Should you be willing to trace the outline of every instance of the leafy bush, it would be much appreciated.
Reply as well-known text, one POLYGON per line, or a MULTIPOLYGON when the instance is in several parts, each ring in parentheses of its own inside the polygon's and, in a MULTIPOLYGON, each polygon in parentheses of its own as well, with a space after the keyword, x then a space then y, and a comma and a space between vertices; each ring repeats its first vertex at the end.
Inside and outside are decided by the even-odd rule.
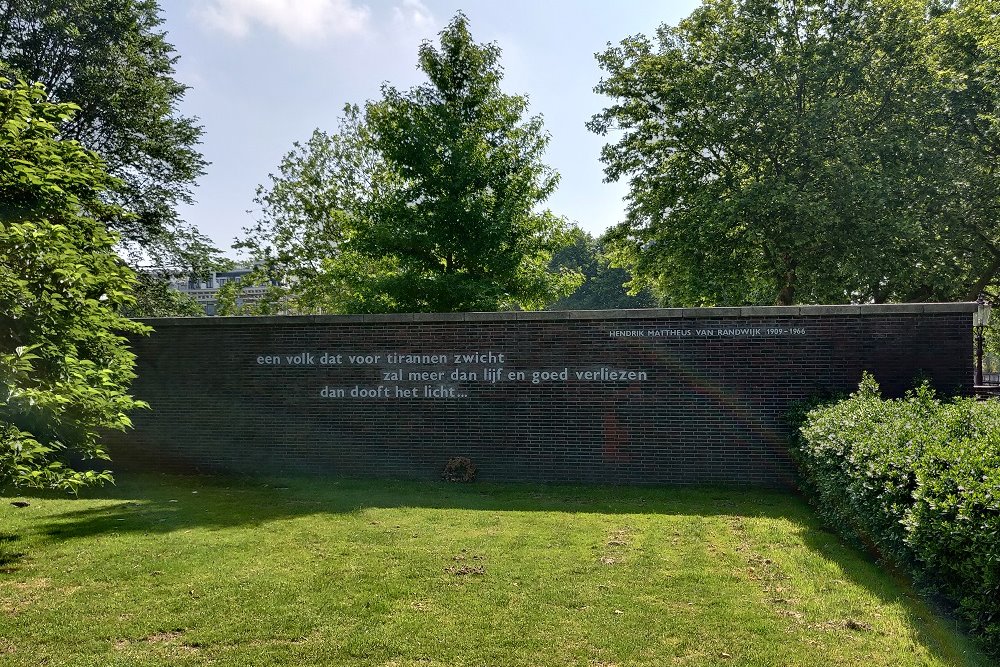
POLYGON ((102 431, 129 427, 128 412, 142 405, 126 392, 133 375, 134 358, 121 334, 142 332, 147 329, 121 316, 120 309, 134 303, 131 293, 136 279, 114 251, 117 237, 108 231, 103 221, 121 212, 101 198, 112 183, 98 157, 75 142, 60 139, 60 128, 73 116, 73 105, 48 103, 43 87, 0 80, 0 485, 73 489, 110 480, 110 473, 71 468, 80 459, 107 459, 99 438, 102 431))
POLYGON ((467 457, 452 457, 447 463, 442 473, 442 478, 451 482, 471 482, 475 480, 478 470, 478 466, 467 457))
POLYGON ((888 561, 910 572, 920 585, 951 600, 960 616, 996 650, 1000 652, 1000 402, 964 399, 942 402, 925 383, 899 400, 884 400, 873 377, 866 375, 857 391, 845 400, 813 409, 805 416, 794 451, 802 472, 802 486, 825 519, 844 535, 863 544, 888 561))

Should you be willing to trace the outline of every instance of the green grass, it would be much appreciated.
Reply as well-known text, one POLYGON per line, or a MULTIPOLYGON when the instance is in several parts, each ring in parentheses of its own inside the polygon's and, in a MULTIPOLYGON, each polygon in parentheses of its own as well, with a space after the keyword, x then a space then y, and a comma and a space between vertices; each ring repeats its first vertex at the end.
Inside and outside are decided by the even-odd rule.
POLYGON ((644 665, 990 665, 950 623, 934 614, 904 585, 824 530, 799 498, 777 492, 698 489, 567 487, 301 479, 265 482, 228 479, 146 476, 120 478, 118 486, 81 499, 31 498, 27 508, 0 505, 0 607, 0 665, 195 665, 240 666, 293 665, 575 665, 593 667, 644 665))

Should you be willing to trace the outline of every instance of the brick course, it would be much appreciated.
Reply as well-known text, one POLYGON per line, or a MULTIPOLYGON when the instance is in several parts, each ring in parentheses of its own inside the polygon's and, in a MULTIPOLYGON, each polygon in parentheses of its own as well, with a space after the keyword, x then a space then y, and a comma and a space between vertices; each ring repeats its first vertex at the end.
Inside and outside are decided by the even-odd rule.
POLYGON ((480 479, 514 481, 787 486, 794 481, 783 417, 793 402, 818 394, 853 390, 865 369, 874 373, 888 395, 900 395, 917 376, 928 377, 941 392, 967 394, 972 390, 971 304, 909 304, 890 306, 840 306, 495 313, 163 319, 147 320, 156 333, 132 341, 138 360, 134 394, 153 408, 133 414, 134 431, 110 437, 115 466, 263 474, 293 473, 435 478, 451 456, 470 456, 480 467, 480 479), (449 355, 448 363, 390 363, 388 354, 449 355), (454 363, 454 354, 502 353, 504 363, 454 363), (566 372, 567 377, 531 383, 533 371, 566 372), (383 355, 378 363, 350 364, 346 355, 383 355), (353 387, 377 390, 389 397, 351 398, 353 387), (499 382, 483 381, 484 369, 503 368, 499 382), (409 373, 441 373, 442 380, 409 380, 409 373), (288 355, 313 354, 312 363, 288 364, 288 355), (450 379, 455 370, 478 373, 475 381, 450 379), (426 385, 455 398, 424 397, 426 385), (320 364, 323 354, 342 355, 340 364, 320 364), (323 388, 345 391, 342 398, 323 397, 323 388), (402 368, 404 380, 386 379, 385 373, 402 368), (258 363, 266 356, 278 356, 280 363, 258 363), (525 380, 505 379, 520 370, 525 380), (644 332, 640 335, 614 335, 610 332, 644 332), (396 397, 415 389, 418 397, 396 397), (617 380, 611 373, 632 372, 617 380))

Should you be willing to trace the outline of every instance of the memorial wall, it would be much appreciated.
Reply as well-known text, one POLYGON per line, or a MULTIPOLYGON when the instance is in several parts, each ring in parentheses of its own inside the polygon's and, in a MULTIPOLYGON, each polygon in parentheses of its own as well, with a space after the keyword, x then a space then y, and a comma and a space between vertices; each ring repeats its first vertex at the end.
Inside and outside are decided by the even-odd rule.
POLYGON ((147 320, 156 333, 132 341, 138 360, 134 394, 152 407, 134 414, 135 430, 112 437, 111 450, 117 467, 279 475, 294 473, 434 479, 451 456, 469 456, 484 480, 668 484, 708 483, 783 486, 793 483, 784 416, 794 402, 817 395, 853 391, 865 370, 872 371, 888 394, 899 395, 918 377, 928 377, 942 393, 972 392, 971 304, 907 304, 887 306, 824 306, 646 310, 161 319, 147 320))

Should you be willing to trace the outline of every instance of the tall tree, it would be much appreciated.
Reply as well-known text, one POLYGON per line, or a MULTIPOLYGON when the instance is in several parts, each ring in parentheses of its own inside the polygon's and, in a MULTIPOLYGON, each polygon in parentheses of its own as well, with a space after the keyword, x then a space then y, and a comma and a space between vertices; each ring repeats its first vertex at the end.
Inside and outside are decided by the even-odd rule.
POLYGON ((557 175, 541 161, 548 139, 539 117, 525 118, 527 99, 502 93, 498 47, 473 43, 464 14, 459 14, 441 34, 440 49, 428 42, 420 47, 419 65, 430 81, 405 93, 385 84, 382 98, 361 108, 348 105, 337 133, 315 132, 306 144, 296 144, 268 185, 257 190, 260 218, 237 243, 257 269, 243 280, 271 284, 264 301, 236 308, 240 285, 226 285, 222 300, 225 312, 365 312, 487 310, 542 307, 572 290, 581 279, 577 271, 549 266, 553 252, 568 242, 566 221, 539 207, 556 187, 557 175))
POLYGON ((120 218, 121 211, 101 200, 103 191, 114 184, 96 155, 75 142, 60 138, 62 126, 72 121, 73 105, 49 103, 40 85, 13 84, 0 77, 0 485, 73 488, 110 479, 109 473, 74 469, 70 465, 79 458, 107 458, 98 438, 101 429, 123 429, 129 425, 128 412, 139 405, 127 393, 134 361, 121 334, 146 330, 118 313, 131 304, 135 276, 114 251, 117 236, 105 229, 105 221, 120 218))
POLYGON ((607 76, 596 88, 615 102, 590 122, 595 132, 621 131, 620 138, 603 149, 608 179, 630 179, 628 218, 613 234, 619 253, 667 304, 779 303, 949 299, 963 296, 976 277, 977 251, 964 239, 955 240, 955 213, 950 210, 957 168, 948 150, 952 143, 939 80, 928 65, 928 13, 924 0, 709 0, 676 27, 661 26, 654 39, 633 36, 598 56, 607 76))
POLYGON ((950 139, 949 153, 955 176, 947 208, 952 224, 942 229, 942 235, 949 243, 965 247, 971 266, 971 280, 967 281, 965 298, 972 300, 1000 280, 1000 170, 996 167, 1000 156, 1000 10, 994 0, 962 0, 931 3, 930 43, 931 65, 942 88, 950 139))
POLYGON ((440 34, 440 47, 426 41, 419 49, 419 65, 429 82, 404 92, 384 84, 382 100, 367 105, 366 113, 374 147, 398 179, 367 203, 366 221, 351 242, 360 253, 392 267, 358 286, 362 291, 390 297, 389 309, 401 311, 440 311, 539 308, 573 289, 580 279, 576 273, 549 271, 551 253, 565 243, 566 221, 539 207, 557 187, 558 175, 541 161, 549 139, 538 116, 526 118, 528 99, 501 91, 500 49, 494 44, 475 44, 470 33, 467 18, 460 12, 440 34))
POLYGON ((117 181, 104 196, 128 213, 109 221, 129 252, 155 264, 197 268, 216 257, 217 251, 195 229, 178 219, 177 205, 191 201, 191 186, 207 165, 197 148, 202 132, 195 119, 179 114, 178 107, 187 88, 173 77, 177 56, 160 28, 163 23, 156 0, 0 0, 0 76, 42 83, 53 100, 71 102, 80 108, 72 120, 60 129, 65 138, 74 139, 100 155, 117 181))

